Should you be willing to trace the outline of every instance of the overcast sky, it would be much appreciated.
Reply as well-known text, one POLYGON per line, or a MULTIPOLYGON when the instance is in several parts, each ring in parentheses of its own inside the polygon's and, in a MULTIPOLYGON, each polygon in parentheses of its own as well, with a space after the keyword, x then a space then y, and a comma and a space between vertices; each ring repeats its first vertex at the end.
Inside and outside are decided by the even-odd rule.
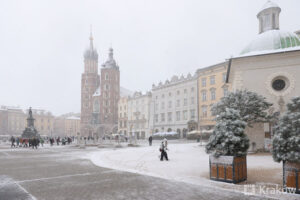
MULTIPOLYGON (((93 28, 94 42, 99 54, 99 68, 108 56, 108 49, 111 44, 115 52, 115 58, 120 67, 121 77, 121 86, 134 91, 138 90, 143 91, 151 90, 152 83, 156 84, 160 81, 164 81, 174 75, 193 73, 198 69, 221 62, 233 55, 238 54, 258 33, 258 22, 256 15, 267 0, 140 0, 43 0, 0 0, 0 105, 30 107, 50 110, 53 114, 58 115, 69 112, 80 112, 80 105, 81 75, 83 71, 83 54, 89 43, 90 24, 93 28)), ((300 0, 274 0, 281 8, 280 25, 281 29, 291 31, 300 30, 300 0)))

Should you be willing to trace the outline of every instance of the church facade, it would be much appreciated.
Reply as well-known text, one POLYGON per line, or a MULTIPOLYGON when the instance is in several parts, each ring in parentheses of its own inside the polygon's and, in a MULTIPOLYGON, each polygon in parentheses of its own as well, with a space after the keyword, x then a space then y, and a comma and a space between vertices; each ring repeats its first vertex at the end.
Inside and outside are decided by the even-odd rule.
POLYGON ((93 45, 93 38, 91 34, 90 39, 90 47, 84 52, 84 72, 81 78, 81 112, 80 135, 86 137, 98 137, 105 134, 110 134, 117 131, 118 117, 118 103, 120 96, 120 74, 119 67, 113 57, 113 49, 109 48, 109 55, 107 60, 101 67, 101 74, 98 73, 98 54, 93 45))
MULTIPOLYGON (((241 54, 230 59, 228 71, 227 83, 231 85, 233 91, 245 89, 255 92, 265 97, 267 101, 273 104, 272 108, 269 110, 270 114, 277 112, 280 114, 284 112, 287 104, 291 98, 300 95, 300 83, 298 77, 300 74, 300 39, 295 33, 287 31, 280 30, 279 23, 279 15, 282 9, 273 2, 268 1, 257 15, 259 22, 259 34, 241 53, 241 54)), ((250 140, 250 149, 254 150, 261 149, 271 149, 272 128, 272 124, 258 124, 253 128, 246 130, 248 136, 250 140)))

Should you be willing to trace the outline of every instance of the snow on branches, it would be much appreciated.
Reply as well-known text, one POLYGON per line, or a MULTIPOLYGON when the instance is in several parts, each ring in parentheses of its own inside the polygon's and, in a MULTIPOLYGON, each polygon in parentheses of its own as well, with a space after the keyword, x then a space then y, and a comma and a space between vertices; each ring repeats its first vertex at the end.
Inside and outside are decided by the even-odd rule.
POLYGON ((206 152, 215 156, 218 157, 222 155, 233 156, 242 156, 246 155, 249 147, 249 138, 245 135, 244 130, 247 124, 246 122, 242 120, 238 110, 230 108, 226 108, 222 112, 218 114, 217 118, 217 122, 214 130, 206 146, 206 152))
POLYGON ((257 93, 246 90, 238 90, 238 91, 230 93, 226 96, 221 99, 218 103, 214 104, 212 108, 212 112, 214 115, 218 115, 219 113, 224 112, 226 108, 231 108, 236 110, 239 111, 240 116, 242 120, 246 122, 248 126, 250 126, 254 123, 258 122, 262 122, 269 121, 271 118, 268 113, 268 109, 272 106, 272 104, 267 102, 265 98, 265 97, 262 96, 257 94, 257 93))
POLYGON ((273 158, 276 162, 285 161, 296 162, 300 162, 300 97, 296 97, 291 100, 291 103, 287 104, 288 109, 279 120, 278 124, 274 127, 273 149, 272 154, 273 154, 273 158))

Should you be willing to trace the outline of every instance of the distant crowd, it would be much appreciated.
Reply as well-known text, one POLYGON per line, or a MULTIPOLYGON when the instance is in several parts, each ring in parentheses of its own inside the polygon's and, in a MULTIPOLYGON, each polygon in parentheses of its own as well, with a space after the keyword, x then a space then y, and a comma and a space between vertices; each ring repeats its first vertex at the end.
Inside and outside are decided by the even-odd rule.
POLYGON ((39 146, 43 146, 45 142, 46 143, 50 144, 52 147, 56 142, 56 145, 62 145, 71 144, 74 140, 74 138, 68 137, 47 137, 45 138, 41 137, 39 138, 35 137, 30 139, 26 139, 18 137, 15 138, 13 135, 10 139, 11 143, 11 148, 23 147, 25 148, 29 147, 37 149, 39 146))

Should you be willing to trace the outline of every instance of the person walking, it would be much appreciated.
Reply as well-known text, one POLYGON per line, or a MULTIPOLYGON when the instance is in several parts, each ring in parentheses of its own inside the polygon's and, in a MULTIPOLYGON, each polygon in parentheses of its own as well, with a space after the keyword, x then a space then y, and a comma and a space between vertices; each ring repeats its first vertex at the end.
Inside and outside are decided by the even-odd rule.
POLYGON ((149 146, 152 146, 152 141, 153 139, 151 135, 148 140, 149 140, 149 146))
POLYGON ((20 143, 20 138, 18 136, 16 139, 17 147, 19 147, 20 143))
POLYGON ((167 142, 165 142, 165 140, 161 142, 160 150, 161 154, 160 159, 162 162, 164 157, 167 161, 169 160, 168 157, 167 152, 165 151, 169 150, 167 148, 167 144, 166 146, 167 142))
POLYGON ((42 138, 40 138, 40 142, 42 147, 43 147, 44 141, 44 139, 42 138))
POLYGON ((13 147, 17 147, 15 145, 15 139, 12 135, 11 140, 11 148, 13 147))

